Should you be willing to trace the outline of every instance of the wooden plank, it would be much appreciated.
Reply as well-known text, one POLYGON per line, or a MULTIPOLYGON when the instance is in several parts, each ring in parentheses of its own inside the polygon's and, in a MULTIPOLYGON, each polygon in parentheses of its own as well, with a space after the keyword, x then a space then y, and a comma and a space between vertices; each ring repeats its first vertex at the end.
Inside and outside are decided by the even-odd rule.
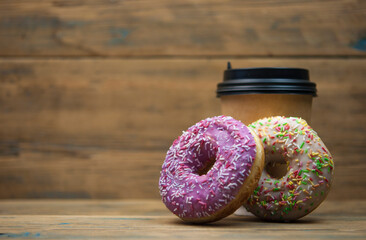
MULTIPOLYGON (((347 201, 339 202, 326 202, 313 213, 294 223, 283 223, 263 222, 254 217, 248 216, 244 217, 230 216, 220 221, 205 225, 194 225, 186 224, 171 214, 154 216, 148 215, 151 209, 161 209, 165 208, 160 201, 137 202, 125 206, 126 214, 122 208, 117 208, 115 213, 107 215, 102 212, 94 213, 93 208, 101 208, 114 209, 115 203, 100 201, 96 203, 84 202, 88 207, 84 208, 83 214, 79 216, 80 210, 71 215, 62 215, 65 204, 59 200, 59 204, 43 202, 43 206, 54 209, 44 215, 24 215, 15 210, 15 215, 0 215, 0 237, 54 239, 134 239, 139 238, 148 239, 152 238, 165 239, 191 239, 201 238, 222 239, 240 239, 244 237, 252 239, 282 239, 288 236, 294 236, 298 239, 332 239, 339 238, 343 239, 360 238, 366 238, 366 205, 365 201, 351 202, 347 201), (128 216, 128 206, 137 209, 141 207, 146 209, 146 213, 140 212, 128 216), (355 205, 359 211, 355 212, 355 205)), ((17 205, 21 208, 25 205, 31 205, 26 201, 21 201, 11 205, 17 205)), ((69 205, 73 209, 81 203, 77 202, 73 207, 72 201, 69 205)), ((4 205, 0 203, 0 212, 4 209, 4 205)), ((34 208, 34 213, 39 213, 38 208, 34 208)), ((5 206, 9 206, 9 203, 5 202, 5 206)))
POLYGON ((145 151, 136 152, 120 151, 104 149, 78 149, 74 151, 68 151, 62 148, 58 150, 42 148, 39 153, 35 149, 23 150, 19 157, 3 157, 0 161, 3 166, 0 170, 0 191, 2 191, 1 198, 88 198, 111 199, 121 198, 125 199, 138 198, 142 199, 147 198, 159 198, 158 182, 161 168, 165 155, 162 151, 157 152, 145 151))
POLYGON ((16 60, 12 61, 3 60, 0 67, 2 86, 0 95, 3 113, 0 117, 0 123, 8 127, 0 130, 1 135, 8 141, 9 148, 17 150, 16 141, 55 144, 67 144, 64 146, 104 147, 127 150, 159 150, 166 149, 170 144, 182 131, 201 119, 219 114, 219 99, 215 98, 216 83, 221 81, 221 73, 223 62, 217 61, 212 64, 206 61, 174 60, 70 60, 16 60))
POLYGON ((288 236, 296 236, 296 239, 365 239, 365 217, 359 217, 355 218, 350 216, 337 218, 335 215, 330 218, 312 218, 293 224, 282 224, 276 223, 260 222, 253 217, 242 219, 235 217, 230 217, 217 223, 202 226, 200 225, 188 225, 173 217, 157 218, 138 216, 114 217, 104 216, 22 216, 6 216, 0 217, 0 221, 4 223, 0 228, 2 232, 0 237, 10 238, 51 239, 153 239, 203 239, 207 238, 214 239, 243 239, 243 238, 264 240, 269 239, 283 239, 288 236))
MULTIPOLYGON (((0 165, 0 198, 159 198, 157 184, 160 168, 171 142, 188 127, 203 118, 220 114, 219 99, 214 98, 216 85, 221 79, 225 62, 221 60, 162 60, 122 60, 116 59, 86 60, 61 60, 8 59, 0 61, 0 126, 0 165)), ((366 75, 366 59, 235 59, 232 64, 236 67, 280 66, 304 67, 310 69, 312 80, 318 84, 319 97, 315 99, 312 126, 320 135, 334 156, 336 168, 334 187, 329 196, 330 199, 365 199, 363 173, 366 169, 364 161, 365 127, 362 123, 366 120, 364 75, 366 75)))
MULTIPOLYGON (((98 216, 102 215, 115 216, 121 215, 128 216, 157 216, 161 217, 170 216, 174 216, 165 206, 161 200, 145 199, 111 200, 73 199, 14 199, 6 200, 2 199, 0 202, 0 216, 5 215, 75 215, 79 216, 83 215, 92 216, 98 216)), ((329 200, 327 199, 314 211, 307 217, 317 216, 333 215, 351 215, 355 217, 366 215, 366 204, 365 200, 329 200)))
MULTIPOLYGON (((172 214, 165 206, 162 201, 158 200, 146 199, 113 200, 84 200, 54 199, 50 200, 40 199, 29 199, 25 200, 15 199, 9 200, 0 200, 0 215, 60 215, 87 215, 91 216, 95 215, 124 216, 146 216, 144 217, 153 216, 172 216, 172 214)), ((353 206, 350 210, 352 213, 359 214, 359 212, 355 212, 353 207, 358 205, 358 209, 360 208, 359 201, 349 202, 349 204, 353 206)), ((324 204, 327 209, 333 209, 334 204, 332 202, 324 204)))
POLYGON ((111 1, 103 0, 81 1, 20 1, 2 0, 0 4, 0 56, 158 56, 283 56, 310 56, 365 55, 366 51, 366 5, 365 1, 351 1, 345 0, 325 1, 311 0, 290 2, 285 0, 247 1, 222 0, 218 1, 176 1, 162 0, 150 2, 146 1, 111 1))

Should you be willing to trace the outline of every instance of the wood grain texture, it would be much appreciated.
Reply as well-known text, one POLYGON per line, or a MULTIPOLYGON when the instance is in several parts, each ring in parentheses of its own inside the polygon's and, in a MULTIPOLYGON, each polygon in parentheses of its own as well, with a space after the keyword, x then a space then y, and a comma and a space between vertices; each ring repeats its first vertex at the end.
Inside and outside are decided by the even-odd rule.
POLYGON ((233 215, 217 222, 205 225, 192 225, 186 224, 169 212, 161 201, 130 201, 126 203, 122 201, 117 202, 105 201, 26 201, 0 201, 0 238, 63 239, 157 239, 196 239, 200 238, 223 239, 283 239, 289 236, 296 236, 296 239, 364 239, 366 235, 366 201, 328 201, 323 204, 313 213, 293 223, 283 223, 263 222, 252 216, 239 217, 233 215), (74 213, 70 213, 69 209, 75 209, 74 213), (130 209, 136 209, 135 213, 130 209), (48 208, 47 212, 43 211, 48 208))
MULTIPOLYGON (((225 62, 221 60, 183 60, 176 59, 164 60, 76 59, 40 60, 30 59, 2 59, 0 63, 0 126, 0 166, 0 198, 159 198, 158 185, 159 172, 167 150, 175 138, 191 125, 203 118, 220 114, 219 99, 215 98, 216 84, 221 81, 225 62)), ((232 61, 234 67, 284 66, 310 68, 312 81, 317 83, 319 95, 314 101, 312 126, 319 134, 335 158, 336 169, 334 186, 329 199, 364 199, 366 195, 364 188, 366 181, 363 176, 366 169, 364 158, 366 110, 366 86, 364 82, 366 59, 237 59, 232 61)))
POLYGON ((58 1, 54 0, 40 1, 22 1, 2 0, 0 4, 0 56, 178 56, 318 56, 359 55, 366 56, 366 2, 361 0, 335 0, 275 1, 271 0, 259 1, 210 0, 198 1, 171 1, 167 0, 151 1, 115 1, 103 0, 81 1, 58 1))
MULTIPOLYGON (((103 215, 116 216, 120 215, 129 216, 172 216, 172 213, 167 209, 162 201, 149 199, 101 200, 89 199, 85 200, 65 199, 21 199, 2 200, 0 202, 0 216, 5 215, 79 215, 77 216, 85 215, 89 216, 98 215, 103 215)), ((362 205, 358 207, 359 201, 348 202, 350 207, 347 211, 350 213, 359 215, 361 211, 366 211, 366 209, 362 209, 362 205)), ((332 202, 326 202, 325 205, 329 212, 336 210, 333 206, 336 205, 332 202)))
MULTIPOLYGON (((0 199, 0 216, 5 215, 59 215, 96 216, 103 215, 116 216, 120 215, 131 216, 174 216, 165 206, 161 200, 145 199, 104 200, 98 199, 41 199, 14 199, 8 200, 0 199)), ((366 202, 363 200, 330 200, 326 199, 317 209, 312 212, 307 217, 327 215, 337 216, 346 215, 350 215, 357 217, 366 215, 366 202)))

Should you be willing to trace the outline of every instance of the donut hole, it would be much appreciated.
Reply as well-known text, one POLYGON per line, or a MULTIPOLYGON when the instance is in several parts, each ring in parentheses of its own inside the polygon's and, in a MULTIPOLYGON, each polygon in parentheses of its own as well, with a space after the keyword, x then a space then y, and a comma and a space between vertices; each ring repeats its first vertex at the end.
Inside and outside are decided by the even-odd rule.
POLYGON ((213 166, 216 161, 216 159, 215 158, 211 158, 207 161, 206 161, 204 166, 200 169, 198 169, 197 174, 200 176, 207 174, 207 173, 213 166))
POLYGON ((208 137, 203 137, 205 138, 200 139, 191 146, 188 150, 189 154, 186 156, 194 163, 190 166, 192 170, 193 168, 193 172, 200 176, 205 175, 209 172, 214 165, 216 161, 216 156, 218 148, 216 142, 214 142, 212 138, 208 137))
POLYGON ((277 157, 271 156, 271 161, 267 162, 265 166, 265 171, 273 178, 279 179, 283 177, 287 174, 288 170, 288 161, 282 157, 278 156, 277 157))

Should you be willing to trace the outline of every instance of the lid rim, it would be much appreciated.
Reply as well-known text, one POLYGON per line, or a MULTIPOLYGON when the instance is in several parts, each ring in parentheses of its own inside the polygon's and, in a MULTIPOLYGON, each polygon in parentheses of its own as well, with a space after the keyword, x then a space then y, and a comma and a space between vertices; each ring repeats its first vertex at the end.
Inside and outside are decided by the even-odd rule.
POLYGON ((246 68, 228 69, 224 71, 224 81, 217 84, 217 97, 224 95, 251 94, 292 94, 317 96, 316 84, 314 82, 310 82, 309 77, 309 70, 302 68, 281 68, 264 67, 260 68, 246 68))
POLYGON ((223 90, 227 91, 229 90, 233 91, 248 90, 254 89, 267 90, 291 90, 296 91, 305 89, 308 90, 315 92, 316 90, 315 88, 307 87, 302 87, 284 86, 262 86, 255 85, 251 86, 236 86, 232 87, 232 86, 225 87, 218 89, 218 91, 222 91, 223 90))
POLYGON ((296 81, 290 82, 292 81, 285 82, 259 81, 226 81, 228 82, 224 82, 218 83, 218 87, 229 86, 243 86, 258 85, 281 86, 291 85, 292 86, 307 86, 316 87, 316 84, 312 82, 294 82, 296 81))
POLYGON ((300 91, 296 92, 291 91, 270 91, 272 92, 266 91, 268 92, 260 91, 231 91, 229 92, 216 92, 216 95, 217 97, 235 95, 242 95, 261 94, 275 94, 294 95, 309 95, 315 97, 319 96, 315 93, 311 92, 300 91))

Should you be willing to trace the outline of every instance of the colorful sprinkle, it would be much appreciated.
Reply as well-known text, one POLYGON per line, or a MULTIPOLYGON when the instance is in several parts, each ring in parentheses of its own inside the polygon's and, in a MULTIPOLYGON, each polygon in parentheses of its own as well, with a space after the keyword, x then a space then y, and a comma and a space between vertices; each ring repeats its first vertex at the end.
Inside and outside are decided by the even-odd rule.
MULTIPOLYGON (((254 131, 261 134, 257 134, 265 145, 266 161, 270 161, 273 153, 276 157, 281 156, 286 160, 287 166, 287 173, 280 179, 272 177, 268 174, 263 174, 258 187, 246 204, 246 208, 261 217, 270 220, 291 220, 299 218, 307 214, 319 205, 329 190, 330 182, 333 173, 334 165, 331 157, 320 139, 307 123, 301 118, 270 117, 253 123, 254 131)), ((272 162, 265 162, 268 164, 272 162)))

